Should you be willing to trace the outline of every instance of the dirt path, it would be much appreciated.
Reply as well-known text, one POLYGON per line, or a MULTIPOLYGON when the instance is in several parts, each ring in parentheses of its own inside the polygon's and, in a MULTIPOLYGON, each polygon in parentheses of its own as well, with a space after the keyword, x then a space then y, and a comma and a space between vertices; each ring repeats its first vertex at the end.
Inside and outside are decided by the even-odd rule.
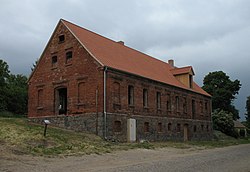
POLYGON ((137 149, 137 150, 122 151, 103 155, 89 155, 81 156, 61 157, 53 158, 35 157, 24 155, 15 155, 5 150, 1 150, 0 159, 0 171, 7 172, 23 171, 27 172, 31 171, 56 172, 73 171, 71 172, 86 171, 201 171, 238 171, 236 172, 245 171, 250 171, 250 144, 246 145, 243 145, 212 149, 204 150, 200 150, 196 148, 184 149, 167 148, 154 150, 137 149))

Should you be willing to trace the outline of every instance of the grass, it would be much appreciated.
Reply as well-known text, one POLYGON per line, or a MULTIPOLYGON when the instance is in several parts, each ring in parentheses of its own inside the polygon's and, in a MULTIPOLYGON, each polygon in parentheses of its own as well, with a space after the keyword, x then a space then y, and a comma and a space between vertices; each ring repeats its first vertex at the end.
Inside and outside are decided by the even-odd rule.
POLYGON ((57 128, 49 126, 47 130, 47 134, 46 137, 43 136, 44 126, 30 124, 26 118, 12 118, 0 117, 0 145, 4 146, 6 150, 7 149, 17 154, 29 154, 43 156, 68 155, 96 154, 109 153, 113 151, 122 150, 135 149, 139 148, 146 149, 151 149, 167 147, 181 148, 183 149, 195 147, 205 149, 203 148, 225 147, 223 146, 235 145, 239 144, 250 143, 250 139, 236 139, 226 136, 219 132, 215 133, 217 139, 213 141, 208 141, 174 142, 169 141, 167 142, 158 142, 150 143, 152 142, 134 143, 118 143, 108 142, 95 135, 82 132, 75 132, 67 130, 57 128))

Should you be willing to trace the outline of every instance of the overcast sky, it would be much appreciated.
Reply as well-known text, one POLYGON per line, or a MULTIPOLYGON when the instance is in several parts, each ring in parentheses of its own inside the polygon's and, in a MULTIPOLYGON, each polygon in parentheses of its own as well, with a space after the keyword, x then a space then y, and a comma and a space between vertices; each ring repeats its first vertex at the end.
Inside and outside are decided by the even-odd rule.
POLYGON ((228 74, 232 80, 239 79, 242 85, 238 98, 235 102, 236 108, 240 110, 240 116, 244 120, 246 97, 250 95, 250 4, 250 0, 136 0, 128 0, 124 1, 112 0, 70 0, 66 1, 60 0, 0 0, 0 58, 8 63, 12 73, 29 75, 32 64, 35 60, 39 58, 60 18, 65 19, 116 41, 123 40, 126 45, 162 60, 166 61, 171 58, 175 60, 175 65, 179 67, 188 65, 192 65, 195 71, 195 80, 201 87, 204 76, 210 72, 221 70, 228 74))

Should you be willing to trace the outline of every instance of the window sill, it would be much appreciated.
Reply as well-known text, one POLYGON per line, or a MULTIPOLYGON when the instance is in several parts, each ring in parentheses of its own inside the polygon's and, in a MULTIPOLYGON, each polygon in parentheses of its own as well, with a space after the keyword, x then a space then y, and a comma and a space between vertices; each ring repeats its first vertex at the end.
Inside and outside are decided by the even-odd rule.
POLYGON ((66 41, 59 41, 58 44, 61 44, 65 42, 66 41))
POLYGON ((72 65, 72 63, 67 63, 66 62, 65 67, 67 67, 72 65))
POLYGON ((78 103, 75 105, 80 106, 84 106, 86 104, 84 103, 78 103))
POLYGON ((57 66, 55 66, 50 69, 53 70, 57 69, 57 66))

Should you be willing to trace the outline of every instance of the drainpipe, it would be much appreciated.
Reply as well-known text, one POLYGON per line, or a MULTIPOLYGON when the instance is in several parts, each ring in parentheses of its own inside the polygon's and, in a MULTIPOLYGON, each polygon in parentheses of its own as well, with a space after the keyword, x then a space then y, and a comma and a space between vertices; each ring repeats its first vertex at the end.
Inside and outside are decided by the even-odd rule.
POLYGON ((104 124, 103 128, 104 132, 103 131, 104 137, 104 139, 107 139, 107 129, 106 131, 107 125, 107 121, 106 106, 106 74, 107 68, 105 65, 104 70, 104 83, 103 81, 104 85, 103 90, 104 88, 103 93, 103 102, 104 100, 103 104, 104 108, 103 106, 104 116, 104 124))

